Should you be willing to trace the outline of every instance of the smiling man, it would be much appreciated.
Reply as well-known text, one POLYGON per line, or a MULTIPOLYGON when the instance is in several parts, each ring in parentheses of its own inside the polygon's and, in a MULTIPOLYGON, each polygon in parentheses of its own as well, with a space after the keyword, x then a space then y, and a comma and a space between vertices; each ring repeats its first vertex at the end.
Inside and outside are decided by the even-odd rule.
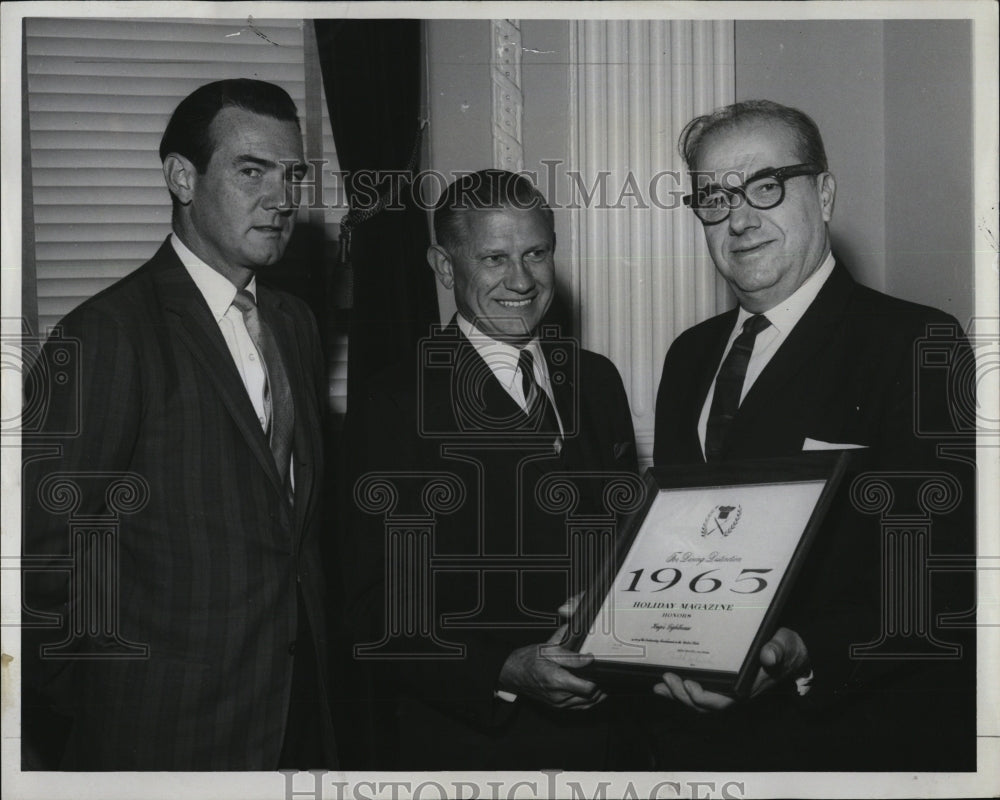
POLYGON ((570 533, 564 513, 544 489, 552 479, 576 486, 579 513, 605 513, 602 490, 608 481, 636 471, 633 425, 620 375, 608 360, 554 334, 543 321, 555 294, 553 213, 527 178, 496 169, 462 176, 448 188, 434 210, 435 241, 427 258, 444 287, 454 290, 458 315, 422 342, 419 358, 392 368, 372 381, 364 406, 348 410, 356 511, 350 530, 355 556, 346 560, 350 618, 358 627, 359 665, 380 671, 378 698, 385 701, 395 736, 384 730, 381 740, 397 746, 376 753, 370 767, 410 770, 469 769, 598 769, 615 762, 613 750, 627 745, 610 737, 605 696, 596 684, 571 672, 590 660, 544 643, 559 640, 558 610, 573 592, 570 533), (434 527, 421 550, 409 538, 403 550, 391 517, 396 514, 434 527), (374 488, 386 485, 397 499, 389 511, 371 507, 374 488))
MULTIPOLYGON (((657 465, 731 461, 793 455, 806 450, 856 448, 902 499, 908 476, 958 476, 961 502, 951 516, 935 522, 933 552, 955 558, 975 553, 970 471, 935 451, 944 432, 956 430, 948 392, 917 374, 920 340, 936 332, 951 333, 957 363, 972 355, 956 321, 940 311, 893 298, 857 284, 832 250, 828 225, 833 215, 836 186, 817 125, 804 112, 764 100, 740 102, 692 120, 680 135, 679 149, 691 173, 692 193, 683 200, 699 218, 713 262, 737 299, 738 307, 681 333, 666 355, 657 401, 654 460, 657 465)), ((799 579, 774 638, 762 648, 754 699, 740 705, 669 672, 654 691, 676 704, 659 747, 663 768, 727 770, 966 769, 975 764, 974 641, 958 632, 937 627, 937 614, 966 612, 973 604, 972 582, 954 576, 892 575, 898 587, 919 588, 931 621, 925 634, 942 642, 967 639, 957 657, 928 659, 901 646, 883 658, 850 658, 851 648, 889 637, 890 587, 882 582, 883 538, 878 518, 856 512, 846 494, 836 502, 799 579)), ((974 387, 956 387, 958 402, 974 397, 974 387)))
MULTIPOLYGON (((60 762, 40 765, 80 770, 262 770, 334 767, 336 754, 327 704, 325 594, 319 556, 322 523, 317 490, 322 480, 321 408, 325 382, 316 324, 304 302, 258 284, 255 272, 280 260, 295 226, 294 181, 303 168, 302 140, 294 103, 283 89, 259 80, 226 80, 204 85, 179 103, 162 137, 160 155, 173 206, 173 232, 147 264, 73 310, 61 323, 62 337, 80 343, 72 381, 49 384, 46 430, 79 432, 52 440, 61 447, 59 457, 30 460, 25 469, 25 555, 38 561, 65 559, 73 519, 119 519, 109 575, 88 569, 102 557, 103 546, 88 538, 69 581, 65 571, 29 573, 25 579, 26 611, 57 614, 62 628, 26 628, 26 697, 33 688, 69 717, 68 741, 60 762), (70 508, 48 489, 63 479, 75 499, 70 508), (86 601, 95 592, 112 598, 103 615, 86 601), (130 497, 115 486, 132 486, 130 497)), ((40 731, 25 703, 25 752, 40 731)), ((56 367, 59 353, 49 342, 41 363, 44 370, 56 367)))

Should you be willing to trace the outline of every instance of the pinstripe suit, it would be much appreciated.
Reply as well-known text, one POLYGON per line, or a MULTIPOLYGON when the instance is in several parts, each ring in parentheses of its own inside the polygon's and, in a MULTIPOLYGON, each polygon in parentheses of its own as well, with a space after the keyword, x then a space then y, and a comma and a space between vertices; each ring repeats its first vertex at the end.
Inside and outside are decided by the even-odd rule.
MULTIPOLYGON (((67 551, 67 514, 49 512, 37 495, 40 481, 53 472, 133 472, 148 484, 149 500, 141 510, 120 516, 119 545, 120 638, 150 646, 148 659, 43 660, 25 671, 26 678, 73 715, 63 769, 274 770, 286 728, 297 625, 296 583, 298 579, 318 655, 326 760, 335 764, 332 729, 326 714, 324 588, 319 566, 320 506, 317 490, 322 474, 321 398, 323 370, 316 325, 302 301, 260 287, 257 298, 281 348, 295 403, 294 463, 295 507, 288 505, 265 437, 217 324, 197 288, 167 242, 147 264, 70 313, 62 322, 63 336, 80 339, 80 379, 52 385, 47 427, 59 431, 79 400, 80 434, 60 441, 63 455, 25 464, 25 555, 58 555, 67 551)), ((64 575, 45 573, 27 577, 24 594, 31 609, 66 612, 72 602, 64 575)), ((106 513, 107 478, 81 477, 77 515, 106 513)), ((37 639, 59 640, 59 633, 26 632, 26 657, 37 656, 37 639)), ((90 637, 85 649, 115 651, 113 637, 90 637)))

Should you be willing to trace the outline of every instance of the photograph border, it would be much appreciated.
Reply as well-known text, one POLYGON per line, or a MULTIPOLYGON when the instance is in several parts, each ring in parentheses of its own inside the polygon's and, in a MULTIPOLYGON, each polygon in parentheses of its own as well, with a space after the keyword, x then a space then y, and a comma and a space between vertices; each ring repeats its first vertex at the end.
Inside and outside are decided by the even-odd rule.
MULTIPOLYGON (((315 772, 311 773, 22 773, 20 761, 20 581, 21 513, 19 508, 21 460, 19 443, 5 439, 2 444, 3 669, 2 746, 4 795, 13 798, 156 798, 195 797, 288 800, 311 797, 356 800, 365 797, 576 797, 751 797, 986 797, 1000 792, 1000 722, 992 712, 1000 706, 1000 689, 995 680, 1000 644, 1000 548, 996 534, 1000 529, 1000 441, 981 431, 978 449, 978 612, 979 770, 975 773, 878 773, 862 774, 744 773, 645 773, 641 774, 534 772, 492 774, 315 772)), ((212 17, 404 17, 466 19, 632 18, 789 20, 971 19, 973 26, 975 320, 987 342, 986 355, 995 359, 1000 300, 997 268, 998 136, 998 68, 997 5, 989 0, 963 0, 779 2, 761 2, 455 3, 301 2, 278 3, 132 2, 8 2, 0 7, 2 119, 14 122, 2 127, 2 312, 2 337, 16 341, 21 335, 21 131, 22 19, 33 16, 212 17)), ((2 411, 4 421, 21 419, 20 364, 9 364, 4 353, 2 411)), ((1000 406, 999 371, 993 366, 979 386, 979 405, 991 410, 1000 406)))

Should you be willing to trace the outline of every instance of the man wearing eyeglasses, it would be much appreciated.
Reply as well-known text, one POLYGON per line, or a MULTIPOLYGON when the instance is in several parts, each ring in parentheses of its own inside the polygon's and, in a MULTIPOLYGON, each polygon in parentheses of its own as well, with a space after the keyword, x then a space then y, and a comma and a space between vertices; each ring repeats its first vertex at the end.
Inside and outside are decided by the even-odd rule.
MULTIPOLYGON (((654 463, 661 465, 776 457, 817 449, 865 448, 866 468, 902 475, 919 471, 956 473, 956 466, 935 456, 935 440, 918 437, 913 408, 919 379, 914 366, 919 341, 935 325, 956 331, 956 347, 969 348, 956 321, 941 311, 892 298, 857 284, 832 250, 828 227, 837 191, 817 125, 805 113, 766 100, 740 102, 692 120, 680 135, 679 148, 691 174, 692 193, 683 199, 701 221, 713 263, 734 292, 739 307, 686 330, 668 349, 657 399, 654 463)), ((851 659, 849 646, 876 641, 883 632, 882 535, 877 519, 854 512, 845 490, 817 539, 773 637, 759 652, 760 668, 751 699, 740 704, 669 672, 653 691, 675 704, 675 713, 666 715, 660 750, 663 768, 784 770, 973 769, 975 762, 974 642, 966 642, 961 658, 932 662, 921 658, 851 659)), ((967 506, 934 527, 934 553, 965 556, 974 552, 974 526, 967 506)), ((954 588, 936 579, 929 584, 932 620, 943 612, 960 612, 972 607, 971 581, 954 588)), ((950 429, 948 398, 920 387, 921 408, 950 429)), ((936 630, 928 632, 952 643, 960 635, 936 630)), ((971 478, 964 499, 971 500, 971 478)))

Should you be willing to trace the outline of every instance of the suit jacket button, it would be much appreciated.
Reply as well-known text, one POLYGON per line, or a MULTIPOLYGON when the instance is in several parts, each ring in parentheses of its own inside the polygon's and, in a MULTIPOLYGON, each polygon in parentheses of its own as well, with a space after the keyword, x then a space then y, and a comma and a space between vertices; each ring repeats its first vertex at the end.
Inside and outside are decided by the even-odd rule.
POLYGON ((296 646, 296 641, 291 641, 288 647, 288 651, 290 655, 294 655, 295 654, 296 646))

